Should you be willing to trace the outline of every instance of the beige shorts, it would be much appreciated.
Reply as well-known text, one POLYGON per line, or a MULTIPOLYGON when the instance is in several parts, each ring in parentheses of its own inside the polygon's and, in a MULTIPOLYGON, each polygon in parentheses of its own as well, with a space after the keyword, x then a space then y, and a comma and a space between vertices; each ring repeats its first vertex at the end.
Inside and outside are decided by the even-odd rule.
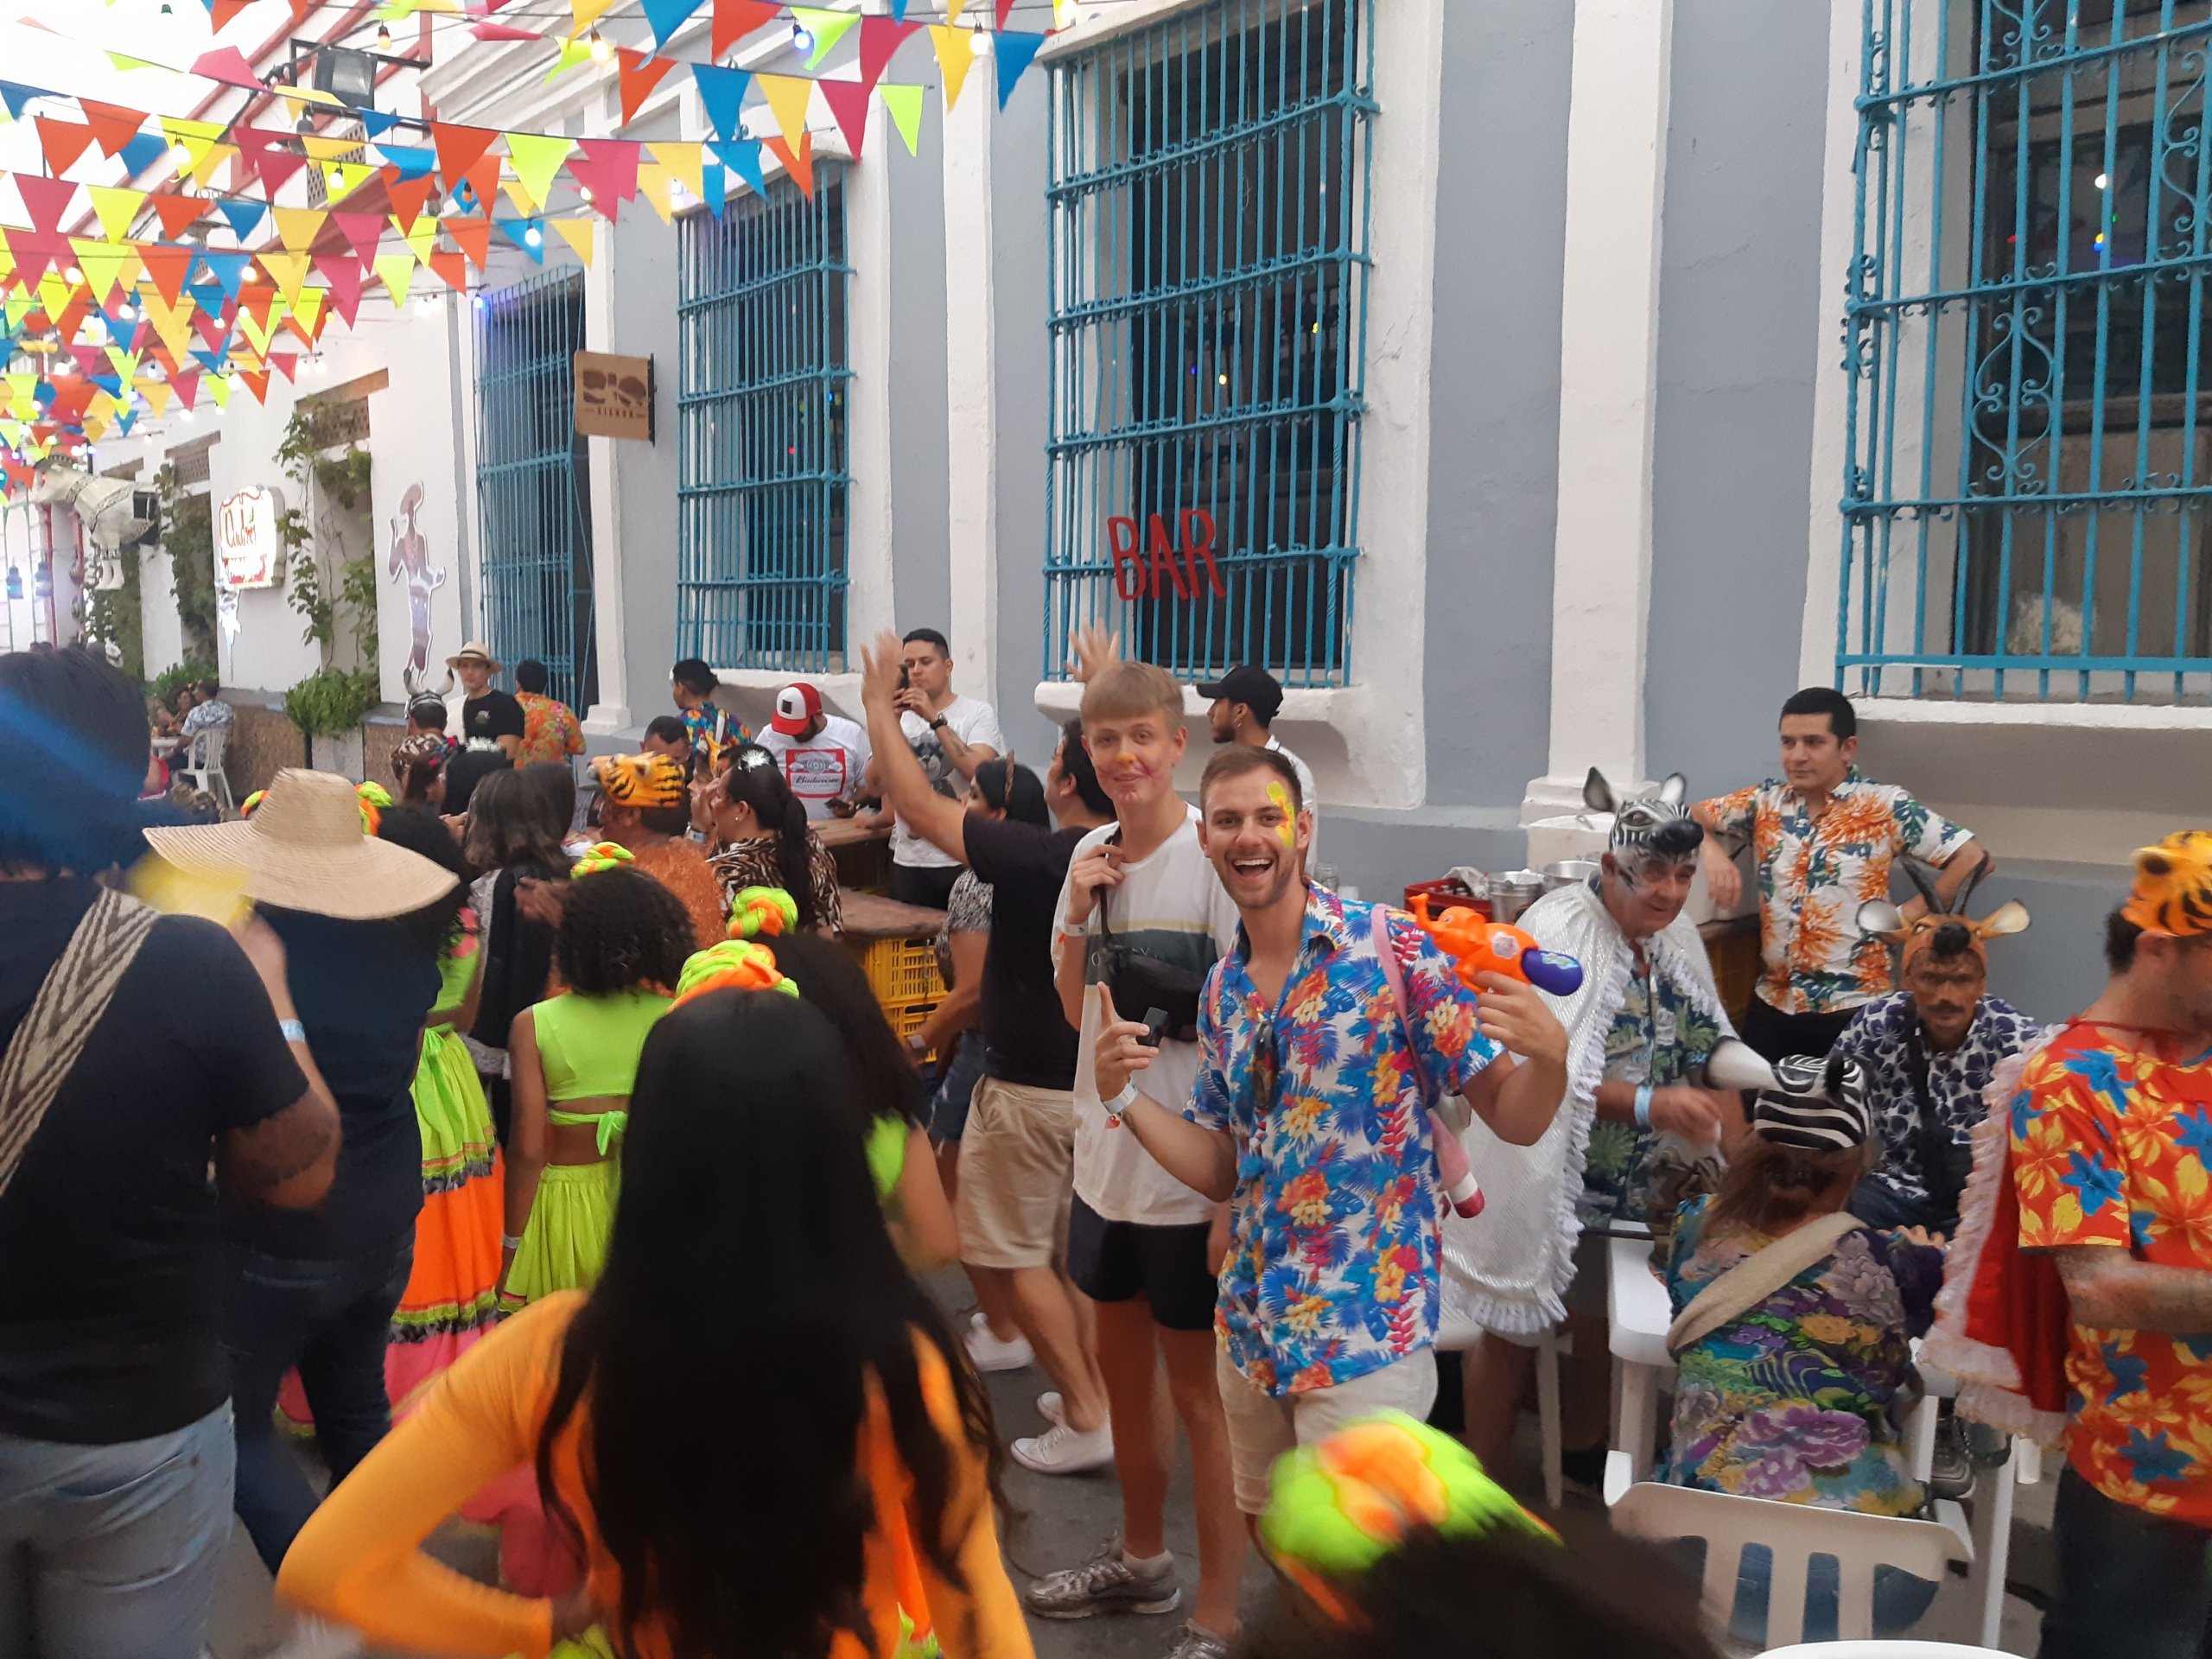
POLYGON ((1438 1385, 1434 1352, 1426 1348, 1339 1386, 1273 1397, 1255 1387, 1232 1365, 1224 1346, 1217 1351, 1217 1376, 1224 1407, 1237 1506, 1245 1515, 1259 1515, 1268 1497, 1271 1469, 1276 1459, 1295 1446, 1313 1444, 1357 1419, 1392 1408, 1424 1421, 1434 1403, 1438 1385))
POLYGON ((985 1077, 976 1084, 960 1147, 957 1212, 961 1261, 971 1266, 1004 1270, 1050 1265, 1062 1247, 1071 1196, 1075 1116, 1072 1092, 1027 1086, 985 1077))

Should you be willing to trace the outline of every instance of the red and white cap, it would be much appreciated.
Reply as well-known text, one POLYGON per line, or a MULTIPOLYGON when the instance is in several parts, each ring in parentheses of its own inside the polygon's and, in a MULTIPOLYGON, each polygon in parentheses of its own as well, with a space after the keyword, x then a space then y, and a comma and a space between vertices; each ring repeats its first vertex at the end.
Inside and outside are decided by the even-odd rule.
POLYGON ((820 695, 812 685, 801 682, 789 684, 778 694, 771 725, 775 731, 789 736, 800 736, 812 720, 823 713, 820 695))

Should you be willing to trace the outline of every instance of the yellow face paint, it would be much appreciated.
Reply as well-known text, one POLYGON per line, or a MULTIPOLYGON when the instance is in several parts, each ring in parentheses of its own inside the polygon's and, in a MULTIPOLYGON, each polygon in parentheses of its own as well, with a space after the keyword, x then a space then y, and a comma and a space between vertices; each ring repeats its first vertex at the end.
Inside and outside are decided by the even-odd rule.
POLYGON ((1287 848, 1294 849, 1296 839, 1295 811, 1293 808, 1287 790, 1281 781, 1272 781, 1267 786, 1267 796, 1271 804, 1286 816, 1277 828, 1277 832, 1287 848))

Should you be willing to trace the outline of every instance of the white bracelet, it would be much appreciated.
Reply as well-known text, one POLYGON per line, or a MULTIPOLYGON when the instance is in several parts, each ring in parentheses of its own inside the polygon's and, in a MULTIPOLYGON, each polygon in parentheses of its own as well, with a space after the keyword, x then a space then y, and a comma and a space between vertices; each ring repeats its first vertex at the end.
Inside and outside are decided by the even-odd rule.
POLYGON ((1086 939, 1089 935, 1089 925, 1087 918, 1084 922, 1075 923, 1064 920, 1056 925, 1055 932, 1058 938, 1071 941, 1079 941, 1086 939))
POLYGON ((1124 1115, 1139 1096, 1140 1092, 1135 1083, 1127 1082, 1117 1096, 1101 1103, 1109 1128, 1118 1128, 1124 1115))

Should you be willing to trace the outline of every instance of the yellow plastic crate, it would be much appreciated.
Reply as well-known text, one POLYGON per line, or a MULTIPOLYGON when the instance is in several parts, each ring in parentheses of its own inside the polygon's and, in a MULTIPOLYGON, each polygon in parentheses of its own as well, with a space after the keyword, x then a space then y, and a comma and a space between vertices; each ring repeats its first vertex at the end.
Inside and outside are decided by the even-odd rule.
POLYGON ((919 1002, 935 1003, 946 993, 937 966, 934 934, 879 939, 870 943, 861 958, 863 969, 880 1003, 887 1010, 919 1002))
MULTIPOLYGON (((938 1000, 934 996, 927 1001, 885 1007, 886 1017, 898 1035, 903 1039, 920 1031, 935 1010, 938 1000)), ((924 1058, 933 1062, 938 1057, 933 1050, 924 1058)))

